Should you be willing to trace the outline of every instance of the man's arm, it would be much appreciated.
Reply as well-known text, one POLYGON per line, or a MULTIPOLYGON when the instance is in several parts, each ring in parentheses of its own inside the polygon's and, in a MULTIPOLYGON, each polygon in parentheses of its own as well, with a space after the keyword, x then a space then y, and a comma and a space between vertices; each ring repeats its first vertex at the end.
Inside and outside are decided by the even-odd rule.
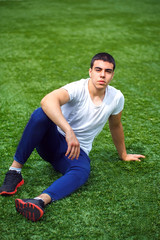
POLYGON ((63 115, 61 110, 61 106, 68 102, 70 98, 68 92, 64 89, 61 88, 54 91, 45 96, 41 101, 41 106, 43 110, 50 119, 65 132, 66 136, 66 140, 68 145, 68 148, 65 155, 69 155, 68 158, 72 158, 70 159, 77 158, 78 159, 80 152, 80 146, 79 142, 74 133, 71 127, 63 115))
POLYGON ((121 118, 122 112, 118 113, 120 114, 115 115, 111 115, 109 118, 109 126, 113 141, 118 152, 120 158, 125 161, 140 161, 140 158, 145 158, 145 156, 137 154, 127 154, 125 145, 124 136, 123 127, 121 122, 121 118))

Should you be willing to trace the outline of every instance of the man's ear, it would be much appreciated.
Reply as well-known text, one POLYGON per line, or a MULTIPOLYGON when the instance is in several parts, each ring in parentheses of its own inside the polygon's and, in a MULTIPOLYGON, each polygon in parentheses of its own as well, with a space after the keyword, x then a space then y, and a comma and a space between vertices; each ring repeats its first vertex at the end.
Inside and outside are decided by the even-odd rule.
POLYGON ((113 80, 114 75, 114 71, 112 77, 113 80))
POLYGON ((91 74, 92 70, 90 67, 89 71, 89 75, 91 78, 91 74))

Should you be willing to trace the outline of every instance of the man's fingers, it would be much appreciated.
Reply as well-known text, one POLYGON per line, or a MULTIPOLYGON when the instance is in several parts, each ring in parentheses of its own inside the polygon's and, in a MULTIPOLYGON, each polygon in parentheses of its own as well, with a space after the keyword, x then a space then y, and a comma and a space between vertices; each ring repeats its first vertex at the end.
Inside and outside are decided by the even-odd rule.
POLYGON ((70 157, 72 161, 73 160, 75 153, 75 146, 72 146, 70 153, 68 157, 69 159, 70 157))
POLYGON ((80 147, 78 147, 76 157, 76 159, 78 159, 80 154, 80 147))
POLYGON ((136 155, 137 158, 145 158, 145 156, 143 155, 136 155))
POLYGON ((141 161, 140 157, 141 158, 145 158, 145 156, 144 155, 136 154, 128 154, 125 160, 124 158, 124 161, 141 161))
POLYGON ((76 154, 74 153, 75 152, 75 147, 74 146, 68 146, 68 148, 66 153, 65 156, 68 156, 68 158, 71 158, 72 157, 73 158, 73 156, 76 154), (69 155, 69 156, 68 155, 69 155))
POLYGON ((73 130, 69 130, 71 131, 67 131, 66 134, 66 140, 68 147, 67 151, 66 152, 65 156, 69 156, 67 157, 70 158, 73 160, 74 158, 78 159, 80 152, 80 146, 79 142, 74 133, 73 130))
POLYGON ((78 159, 80 152, 80 147, 77 146, 75 149, 74 156, 73 154, 72 161, 74 158, 78 159))
POLYGON ((72 161, 74 158, 78 159, 80 151, 80 149, 81 148, 77 147, 74 146, 71 151, 70 156, 69 154, 69 159, 70 157, 72 161))
POLYGON ((66 157, 67 155, 69 159, 73 160, 74 158, 78 159, 80 152, 80 147, 71 146, 73 147, 68 147, 67 151, 65 155, 66 157))
POLYGON ((136 155, 138 154, 134 155, 134 159, 133 160, 137 161, 141 161, 140 158, 145 158, 145 156, 143 155, 136 155))
POLYGON ((133 161, 142 161, 138 158, 134 158, 133 161))
POLYGON ((125 160, 123 161, 141 161, 141 160, 137 158, 134 158, 125 160))
POLYGON ((71 146, 68 146, 68 148, 65 154, 66 157, 68 154, 69 154, 71 150, 71 146))

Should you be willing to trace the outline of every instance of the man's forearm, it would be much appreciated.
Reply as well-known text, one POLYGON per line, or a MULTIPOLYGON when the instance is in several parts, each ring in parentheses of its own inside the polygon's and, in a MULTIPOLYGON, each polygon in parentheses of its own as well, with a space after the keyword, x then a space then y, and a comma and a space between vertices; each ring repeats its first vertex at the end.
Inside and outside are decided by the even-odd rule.
POLYGON ((118 152, 120 158, 123 160, 125 159, 127 154, 125 144, 124 138, 124 134, 122 124, 123 123, 119 123, 117 126, 111 127, 110 128, 111 133, 114 144, 118 152))

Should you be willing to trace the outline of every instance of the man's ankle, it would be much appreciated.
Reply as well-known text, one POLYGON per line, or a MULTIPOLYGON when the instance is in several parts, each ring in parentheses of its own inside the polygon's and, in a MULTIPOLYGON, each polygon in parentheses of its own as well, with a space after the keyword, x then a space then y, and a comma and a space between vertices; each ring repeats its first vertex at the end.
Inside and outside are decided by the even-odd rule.
POLYGON ((22 168, 23 166, 24 165, 20 163, 15 160, 14 160, 11 166, 11 167, 18 168, 22 168))
POLYGON ((35 198, 33 198, 38 200, 39 199, 43 200, 44 204, 46 205, 50 203, 52 199, 51 198, 48 194, 44 193, 42 193, 42 194, 35 198))

